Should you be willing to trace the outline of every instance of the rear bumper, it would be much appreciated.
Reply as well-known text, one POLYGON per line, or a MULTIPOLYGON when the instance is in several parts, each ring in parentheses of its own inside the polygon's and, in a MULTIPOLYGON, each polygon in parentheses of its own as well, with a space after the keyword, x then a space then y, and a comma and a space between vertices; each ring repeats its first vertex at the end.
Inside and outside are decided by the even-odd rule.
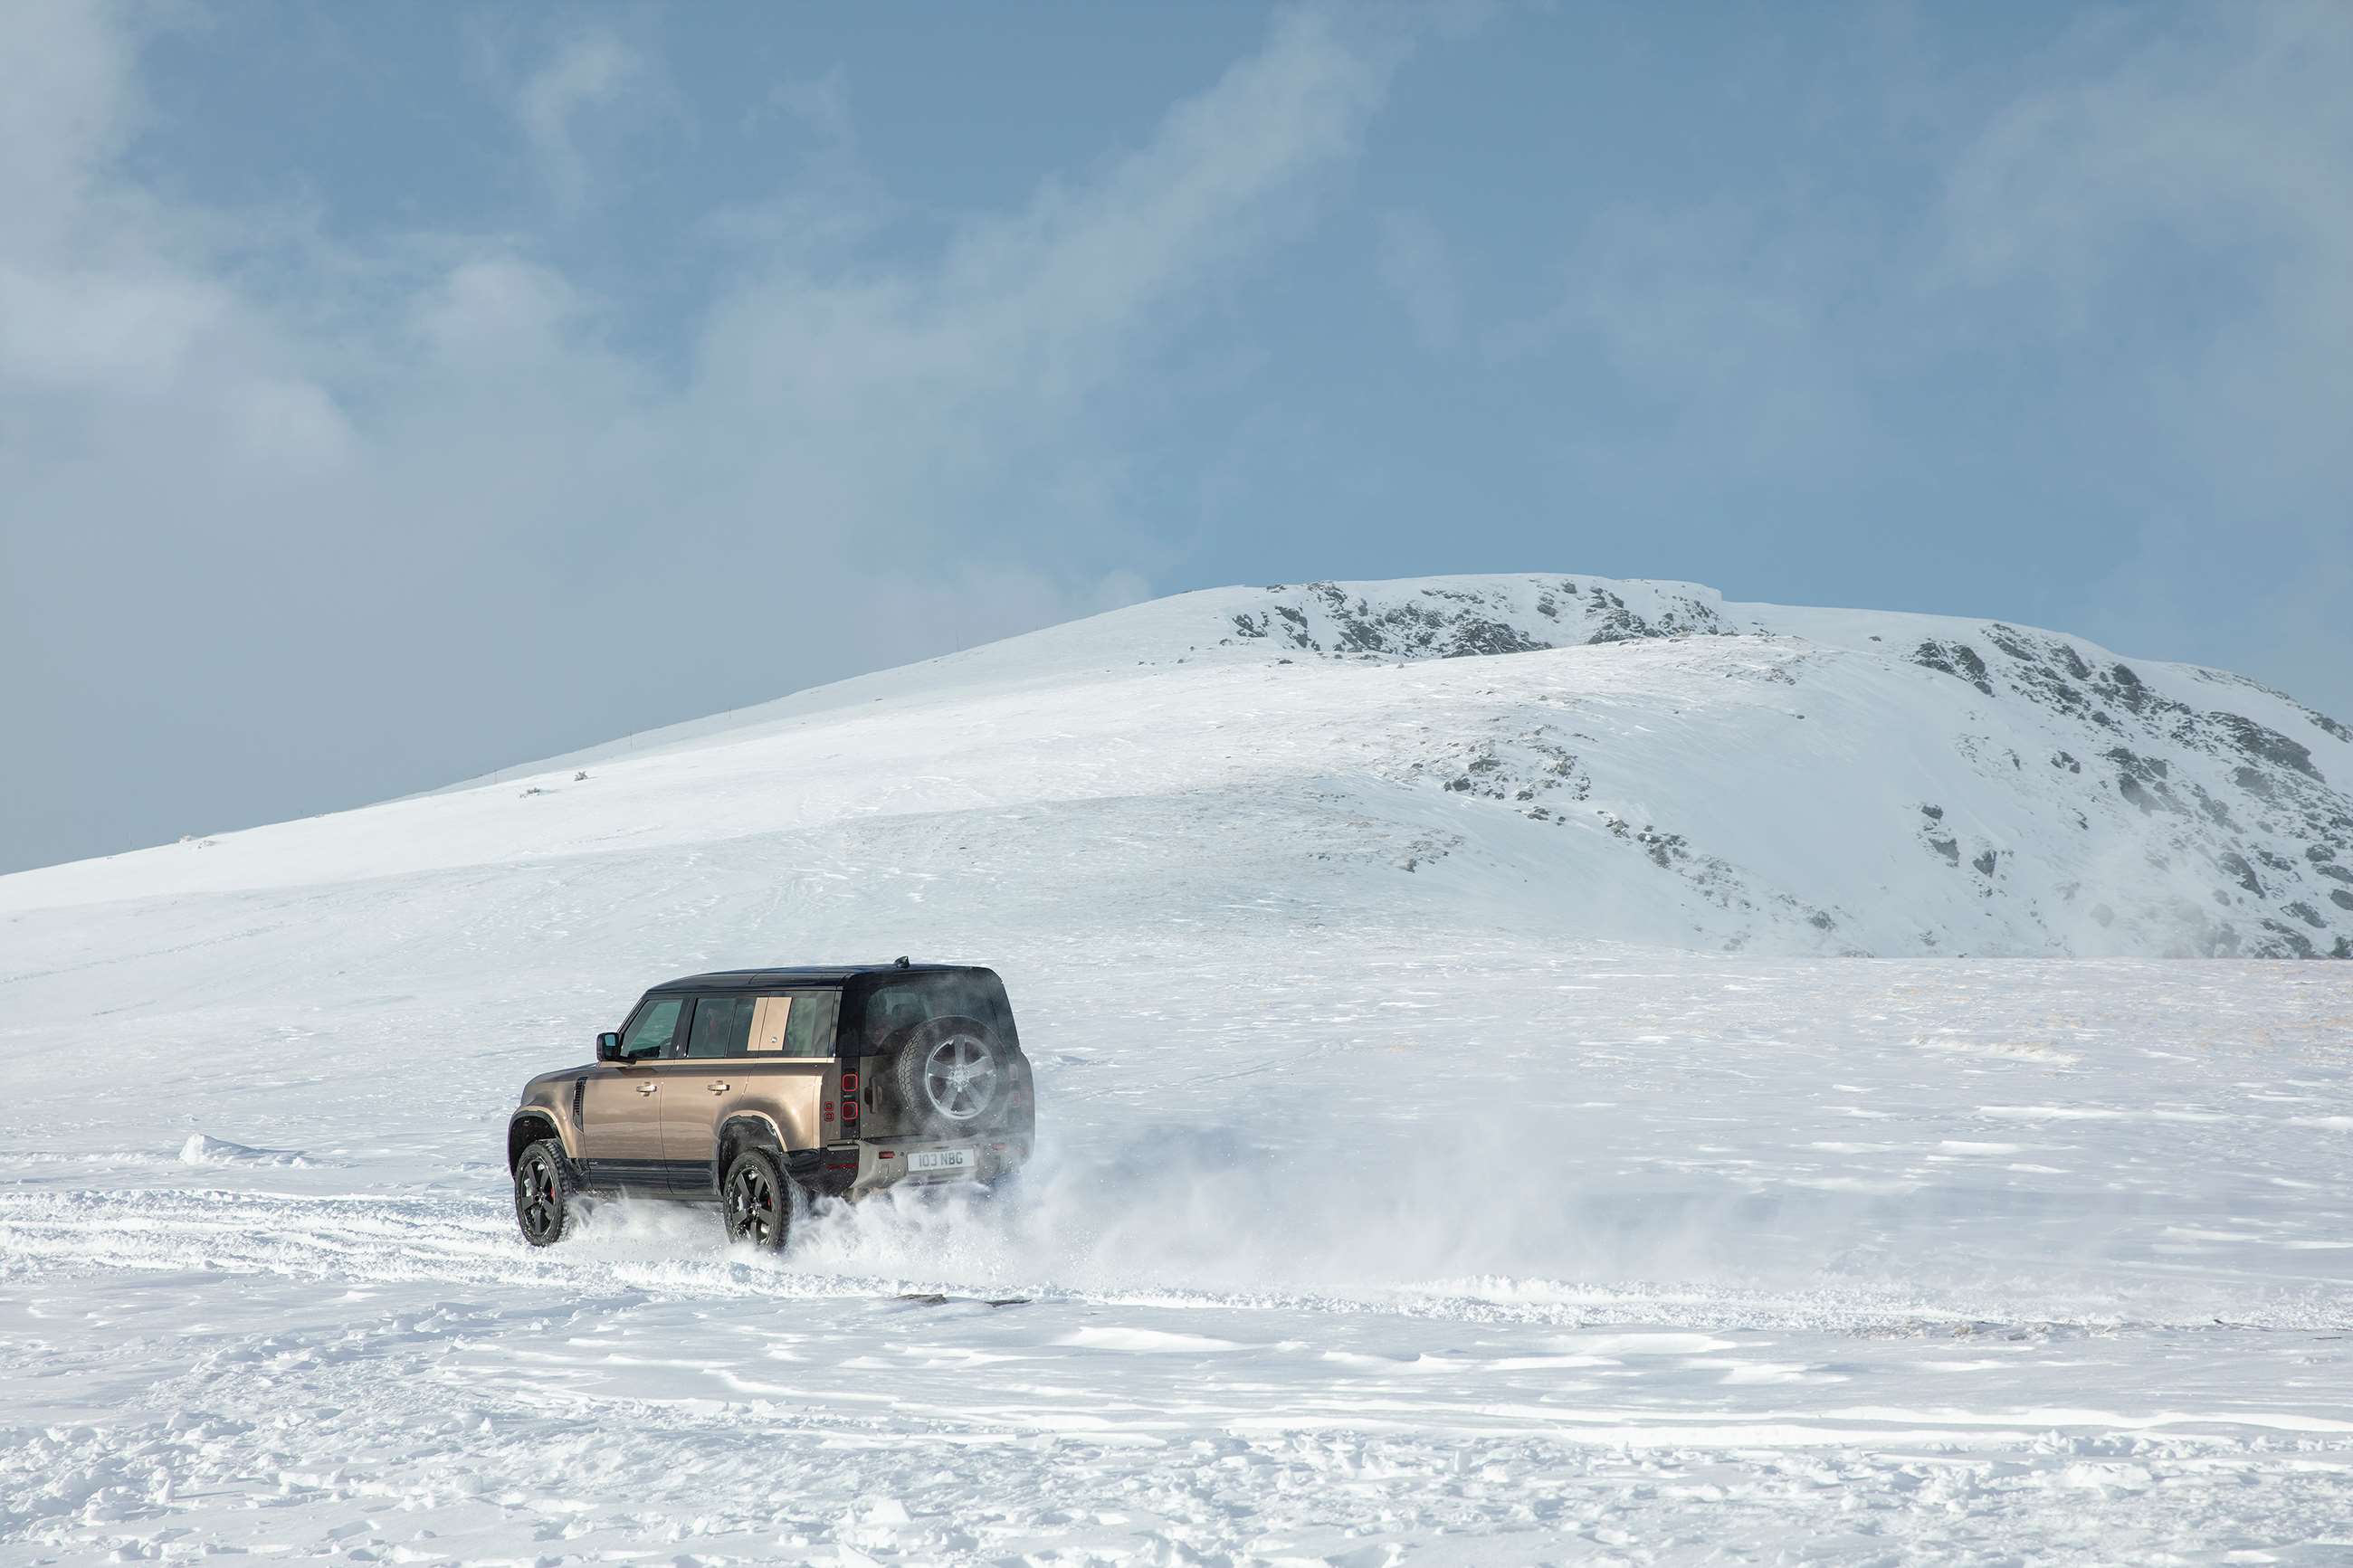
POLYGON ((1024 1164, 1031 1152, 1029 1140, 1003 1130, 961 1138, 882 1138, 837 1143, 792 1155, 790 1174, 796 1182, 819 1195, 855 1197, 886 1187, 942 1185, 967 1182, 992 1183, 1024 1164))

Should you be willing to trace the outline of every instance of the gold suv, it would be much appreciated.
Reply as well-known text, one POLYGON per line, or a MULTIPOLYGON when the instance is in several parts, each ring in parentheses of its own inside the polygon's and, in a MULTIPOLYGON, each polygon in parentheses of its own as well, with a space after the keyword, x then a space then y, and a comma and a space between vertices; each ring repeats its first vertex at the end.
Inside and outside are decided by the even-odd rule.
POLYGON ((1033 1083, 1001 979, 988 968, 913 963, 903 958, 889 965, 765 969, 710 973, 666 982, 645 993, 620 1030, 597 1037, 596 1062, 533 1078, 510 1120, 507 1150, 519 1226, 530 1245, 549 1246, 564 1237, 587 1194, 719 1203, 729 1238, 780 1250, 789 1232, 797 1195, 854 1197, 886 1185, 995 1180, 1026 1162, 1034 1141, 1033 1083))

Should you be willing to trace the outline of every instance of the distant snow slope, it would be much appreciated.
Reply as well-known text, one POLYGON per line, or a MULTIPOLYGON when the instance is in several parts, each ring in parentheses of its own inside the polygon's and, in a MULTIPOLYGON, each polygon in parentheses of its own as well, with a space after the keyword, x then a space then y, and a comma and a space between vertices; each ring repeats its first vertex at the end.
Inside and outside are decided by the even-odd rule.
POLYGON ((434 796, 0 880, 0 908, 330 879, 822 828, 852 821, 1032 811, 999 845, 1046 883, 1063 873, 1057 847, 1072 816, 1124 818, 1201 877, 1274 886, 1310 902, 1469 900, 1562 938, 1620 938, 1713 951, 1900 954, 2353 956, 2353 731, 2280 693, 2222 671, 2122 658, 2081 639, 1995 622, 1726 603, 1693 584, 1528 575, 1221 589, 1176 596, 597 749, 434 796))
POLYGON ((2275 693, 2033 631, 1918 617, 1725 606, 1703 589, 1549 577, 1194 594, 831 688, 485 785, 0 879, 0 1564, 295 1556, 374 1563, 1081 1564, 1474 1568, 1522 1563, 2345 1563, 2353 1490, 2353 963, 1947 956, 2339 947, 2346 737, 2275 693), (502 1131, 526 1078, 581 1062, 649 982, 706 969, 903 953, 997 964, 1037 1070, 1040 1153, 1015 1187, 821 1206, 781 1258, 723 1249, 710 1214, 604 1204, 563 1247, 533 1252, 514 1234, 502 1131))

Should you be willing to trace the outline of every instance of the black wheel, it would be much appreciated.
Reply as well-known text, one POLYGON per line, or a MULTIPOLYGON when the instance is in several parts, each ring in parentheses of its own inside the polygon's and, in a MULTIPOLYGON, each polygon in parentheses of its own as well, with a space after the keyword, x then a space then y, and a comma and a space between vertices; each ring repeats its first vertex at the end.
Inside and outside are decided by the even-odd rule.
POLYGON ((728 1242, 745 1241, 764 1251, 780 1252, 786 1247, 790 1222, 792 1189, 775 1157, 765 1150, 748 1149, 733 1157, 722 1184, 723 1211, 728 1242))
POLYGON ((577 1184, 559 1142, 542 1139, 528 1145, 517 1161, 514 1175, 514 1201, 519 1226, 525 1240, 533 1247, 549 1247, 563 1238, 579 1208, 577 1184))
POLYGON ((944 1016, 930 1020, 913 1030, 901 1048, 892 1070, 901 1104, 930 1131, 953 1131, 977 1125, 997 1107, 1009 1088, 1006 1053, 992 1032, 978 1020, 960 1016, 944 1016))

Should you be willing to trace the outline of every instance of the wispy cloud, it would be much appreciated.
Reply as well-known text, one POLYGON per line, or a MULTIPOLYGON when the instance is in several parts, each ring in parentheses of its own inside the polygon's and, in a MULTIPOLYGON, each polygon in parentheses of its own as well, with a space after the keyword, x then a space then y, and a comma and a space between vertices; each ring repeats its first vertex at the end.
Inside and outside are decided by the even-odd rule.
MULTIPOLYGON (((140 754, 201 736, 236 786, 182 777, 166 791, 197 821, 427 784, 404 735, 444 736, 455 772, 591 738, 616 708, 664 719, 1018 630, 1146 594, 1125 505, 1126 386, 1137 383, 1212 288, 1293 232, 1315 184, 1350 158, 1398 55, 1395 38, 1332 12, 1282 13, 1256 51, 1166 113, 1146 139, 1074 178, 1049 178, 1011 209, 965 218, 926 252, 766 246, 744 234, 686 340, 638 347, 615 302, 510 236, 438 233, 331 258, 291 244, 259 269, 232 266, 197 239, 227 216, 174 205, 117 158, 140 114, 137 42, 94 7, 9 7, 0 24, 0 473, 6 664, 67 669, 93 689, 147 692, 143 721, 92 742, 82 763, 128 775, 140 754), (305 790, 251 804, 252 759, 292 752, 305 790), (75 607, 104 600, 106 632, 75 607)), ((559 47, 514 97, 521 138, 567 192, 581 192, 580 117, 610 106, 647 69, 616 37, 589 28, 559 47)), ((24 680, 0 693, 0 727, 58 733, 73 682, 24 680)), ((803 105, 849 138, 846 87, 803 105)))
POLYGON ((588 185, 588 166, 578 142, 575 122, 584 114, 611 104, 648 75, 644 59, 613 28, 594 23, 565 36, 521 83, 515 94, 514 112, 553 189, 567 205, 582 202, 588 185))
MULTIPOLYGON (((2214 626, 2274 668, 2338 665, 2353 522, 2353 12, 2331 4, 2197 8, 2183 24, 2116 41, 2111 28, 2087 27, 2070 39, 2033 85, 1993 116, 1953 166, 1941 213, 1943 266, 2027 330, 2038 327, 2124 350, 2150 436, 2198 487, 2146 523, 2137 552, 2119 564, 2101 594, 2123 613, 2162 605, 2179 625, 2214 626), (2274 589, 2241 603, 2190 590, 2225 553, 2274 563, 2274 589)), ((2342 704, 2353 692, 2339 668, 2316 679, 2324 700, 2342 704)))
MULTIPOLYGON (((1551 308, 1482 336, 1494 360, 1577 365, 1608 388, 1559 438, 1582 476, 1613 496, 1662 498, 1662 515, 1815 494, 1852 498, 1867 482, 1897 498, 1935 490, 1936 474, 1997 471, 2018 452, 2021 482, 2074 486, 2143 511, 2142 537, 2066 611, 2092 636, 2280 671, 2342 646, 2342 616, 2311 584, 2340 580, 2353 528, 2353 218, 2352 13, 2336 5, 2152 7, 2085 18, 2048 50, 1922 108, 1907 71, 1891 67, 1883 90, 1840 100, 1857 123, 1904 127, 1896 146, 1916 185, 1900 200, 1824 186, 1820 174, 1652 199, 1621 197, 1582 215, 1551 308), (2080 378, 2063 393, 2029 381, 2002 409, 1979 406, 2027 363, 2080 378), (2232 595, 2196 590, 2228 565, 2272 576, 2273 591, 2232 595)), ((2324 670, 2306 689, 2338 704, 2353 694, 2346 677, 2324 670)), ((1873 41, 1862 38, 1840 79, 1871 81, 1873 41)), ((2020 497, 2063 526, 2063 504, 2046 490, 2020 497)), ((1889 530, 1924 526, 1898 511, 1889 530)))

